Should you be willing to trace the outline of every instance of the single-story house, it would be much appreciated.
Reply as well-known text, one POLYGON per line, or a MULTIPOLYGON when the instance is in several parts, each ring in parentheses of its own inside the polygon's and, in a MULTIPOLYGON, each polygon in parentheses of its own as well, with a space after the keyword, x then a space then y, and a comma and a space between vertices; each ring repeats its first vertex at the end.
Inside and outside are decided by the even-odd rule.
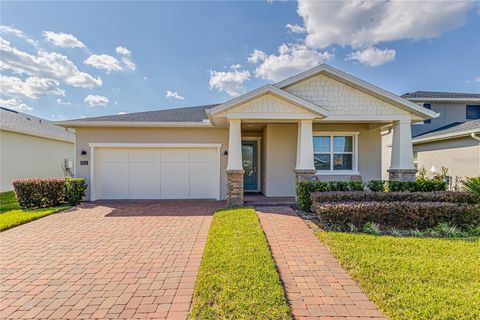
POLYGON ((134 113, 65 121, 57 124, 76 130, 76 176, 87 178, 89 186, 89 199, 142 199, 204 198, 227 199, 229 205, 243 204, 244 191, 260 192, 269 197, 295 195, 296 182, 306 179, 341 180, 359 179, 368 180, 381 178, 381 128, 391 127, 393 131, 392 159, 390 169, 391 179, 415 179, 411 134, 411 123, 428 119, 438 115, 434 112, 325 64, 274 84, 269 84, 218 105, 212 105, 134 113))
MULTIPOLYGON (((418 104, 439 114, 438 118, 430 119, 412 124, 413 149, 414 153, 414 163, 418 169, 425 168, 429 175, 440 173, 442 167, 447 167, 452 189, 458 187, 460 181, 465 177, 480 176, 480 94, 476 93, 445 92, 431 91, 416 91, 402 95, 405 99, 418 104)), ((383 168, 384 179, 388 176, 389 156, 391 145, 391 133, 383 136, 384 143, 383 168)))
POLYGON ((0 192, 9 191, 13 189, 11 182, 13 179, 24 178, 39 178, 62 177, 72 170, 74 154, 74 133, 69 131, 62 127, 56 125, 49 121, 20 112, 0 107, 0 192))

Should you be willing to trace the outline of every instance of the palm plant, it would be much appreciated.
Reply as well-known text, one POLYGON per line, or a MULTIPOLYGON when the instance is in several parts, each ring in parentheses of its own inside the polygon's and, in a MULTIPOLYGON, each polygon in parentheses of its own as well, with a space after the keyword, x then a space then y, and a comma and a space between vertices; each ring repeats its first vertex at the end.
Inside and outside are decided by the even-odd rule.
POLYGON ((478 177, 470 177, 464 178, 466 179, 462 181, 462 187, 463 191, 470 192, 476 195, 480 200, 480 176, 478 177))

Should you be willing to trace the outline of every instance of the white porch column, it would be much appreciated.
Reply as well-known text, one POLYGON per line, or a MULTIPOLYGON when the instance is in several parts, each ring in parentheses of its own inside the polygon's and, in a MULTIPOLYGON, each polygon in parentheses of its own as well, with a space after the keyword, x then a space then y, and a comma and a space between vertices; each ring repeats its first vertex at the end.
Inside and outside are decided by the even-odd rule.
POLYGON ((241 131, 241 119, 233 119, 229 121, 229 136, 228 155, 228 159, 227 170, 243 170, 242 161, 242 154, 241 131))
POLYGON ((313 120, 302 120, 298 123, 297 144, 297 150, 296 165, 295 170, 315 170, 314 164, 313 149, 313 132, 312 128, 313 120))
POLYGON ((415 175, 416 171, 413 160, 413 151, 411 129, 411 119, 396 121, 393 124, 392 143, 391 164, 389 170, 389 174, 390 180, 415 180, 415 175))

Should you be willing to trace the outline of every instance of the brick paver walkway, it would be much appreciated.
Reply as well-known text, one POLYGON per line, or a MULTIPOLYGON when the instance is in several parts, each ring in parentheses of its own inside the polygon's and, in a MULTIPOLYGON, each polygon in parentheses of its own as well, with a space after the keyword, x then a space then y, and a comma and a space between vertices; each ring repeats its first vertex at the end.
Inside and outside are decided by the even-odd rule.
POLYGON ((288 300, 296 319, 366 319, 371 318, 380 319, 385 317, 368 298, 321 242, 315 236, 311 230, 295 212, 290 207, 261 207, 257 212, 280 273, 281 279, 284 284, 288 300))
POLYGON ((224 206, 224 202, 208 201, 114 201, 91 204, 85 204, 75 209, 43 218, 9 230, 0 234, 0 319, 15 319, 22 318, 41 319, 48 318, 65 319, 100 318, 147 319, 158 318, 185 319, 190 306, 194 285, 211 221, 211 214, 217 208, 224 206))

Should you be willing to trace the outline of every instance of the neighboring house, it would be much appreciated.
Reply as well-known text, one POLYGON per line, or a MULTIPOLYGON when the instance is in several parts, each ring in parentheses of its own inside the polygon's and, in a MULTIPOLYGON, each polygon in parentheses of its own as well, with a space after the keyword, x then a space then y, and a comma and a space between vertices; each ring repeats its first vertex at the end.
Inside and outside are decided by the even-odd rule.
POLYGON ((415 179, 411 138, 411 123, 434 118, 436 113, 327 65, 320 66, 272 85, 264 86, 221 104, 107 116, 59 122, 62 126, 76 129, 76 176, 87 178, 89 186, 89 199, 127 199, 150 198, 154 199, 199 198, 227 199, 229 205, 242 204, 245 191, 261 192, 267 196, 294 196, 296 181, 307 179, 338 180, 363 179, 364 181, 381 178, 381 129, 391 127, 394 133, 393 152, 390 174, 392 179, 415 179))
MULTIPOLYGON (((440 114, 437 118, 424 121, 412 125, 412 132, 415 163, 418 168, 425 168, 429 174, 433 174, 432 170, 439 173, 442 167, 447 167, 453 185, 463 177, 480 175, 480 94, 466 93, 417 91, 403 95, 402 97, 440 114)), ((388 155, 389 151, 387 146, 385 154, 383 167, 387 168, 389 159, 388 155)), ((386 135, 384 139, 386 145, 389 145, 390 136, 386 135)), ((387 175, 386 170, 384 170, 384 179, 387 175)))
POLYGON ((74 149, 74 134, 62 127, 55 125, 49 121, 19 112, 0 107, 0 192, 9 191, 13 189, 11 182, 13 179, 24 178, 35 178, 64 177, 66 168, 73 165, 74 149))

